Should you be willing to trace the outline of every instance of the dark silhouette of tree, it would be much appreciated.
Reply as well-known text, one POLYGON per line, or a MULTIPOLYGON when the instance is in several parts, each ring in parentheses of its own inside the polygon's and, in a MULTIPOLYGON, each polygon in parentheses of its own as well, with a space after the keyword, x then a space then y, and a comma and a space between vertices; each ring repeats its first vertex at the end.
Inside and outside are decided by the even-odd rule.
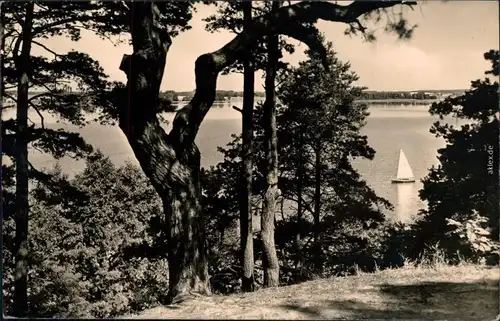
MULTIPOLYGON (((78 134, 45 128, 43 112, 56 113, 64 119, 79 125, 84 123, 83 112, 100 105, 91 96, 106 89, 105 77, 99 64, 86 55, 78 52, 58 53, 42 43, 40 39, 63 35, 77 41, 80 37, 80 30, 86 28, 95 30, 103 35, 114 32, 103 24, 104 17, 119 29, 119 18, 109 10, 99 11, 97 5, 86 3, 73 4, 22 2, 2 3, 2 22, 5 32, 3 40, 3 71, 2 96, 8 98, 15 103, 16 113, 15 119, 2 120, 2 154, 11 158, 12 165, 3 165, 3 174, 8 175, 13 172, 5 169, 14 165, 16 170, 15 190, 15 203, 7 191, 3 195, 5 218, 9 218, 11 212, 15 212, 15 256, 16 266, 14 315, 21 317, 29 311, 27 295, 27 278, 29 250, 27 241, 29 204, 28 195, 29 177, 47 181, 52 179, 30 165, 28 158, 28 148, 32 147, 59 157, 69 154, 79 157, 91 150, 78 134), (51 58, 32 55, 33 46, 41 47, 51 58), (28 110, 35 110, 39 117, 39 127, 29 118, 28 110), (67 90, 69 81, 73 81, 79 88, 79 94, 67 90), (34 87, 44 91, 31 97, 28 92, 34 87), (16 88, 16 94, 12 95, 9 90, 16 88)), ((14 108, 6 105, 5 109, 14 108)))
MULTIPOLYGON (((331 43, 325 43, 328 50, 328 61, 331 71, 323 72, 320 57, 311 52, 307 52, 310 59, 283 74, 279 91, 279 99, 285 106, 279 116, 279 140, 281 148, 280 157, 283 161, 280 186, 285 198, 296 203, 297 219, 297 227, 295 233, 295 244, 297 252, 296 262, 298 266, 303 259, 301 254, 303 218, 306 213, 313 216, 312 230, 315 244, 320 244, 321 236, 325 234, 324 220, 337 224, 349 217, 354 220, 365 221, 382 221, 381 211, 369 209, 372 205, 391 208, 387 201, 376 196, 351 166, 351 159, 357 157, 373 159, 375 152, 367 143, 367 137, 359 133, 368 114, 367 106, 355 102, 362 93, 362 88, 351 85, 358 79, 356 74, 349 71, 350 65, 340 62, 336 57, 331 43)), ((318 247, 317 273, 321 273, 321 251, 318 247)))
MULTIPOLYGON (((277 210, 279 194, 278 183, 278 144, 276 114, 277 110, 276 101, 276 94, 275 83, 278 69, 279 47, 278 36, 270 29, 266 39, 267 43, 267 61, 265 83, 265 95, 263 121, 266 140, 264 146, 266 165, 264 174, 266 178, 266 189, 263 200, 261 216, 261 236, 263 251, 264 287, 275 287, 279 285, 279 264, 276 251, 274 229, 275 217, 277 210)), ((280 2, 272 2, 271 14, 277 12, 280 7, 280 2)), ((277 22, 271 21, 271 25, 277 22)))
MULTIPOLYGON (((450 259, 457 259, 457 250, 462 256, 475 259, 493 253, 498 248, 491 241, 498 241, 499 197, 498 187, 499 131, 498 106, 498 82, 490 78, 471 81, 471 89, 461 95, 447 98, 431 106, 430 113, 441 118, 451 115, 459 119, 467 120, 467 124, 456 127, 447 123, 435 122, 429 132, 445 139, 446 146, 438 150, 440 164, 432 168, 429 173, 423 180, 424 185, 420 193, 420 198, 428 203, 428 209, 420 212, 420 220, 417 225, 418 237, 413 254, 417 255, 425 250, 427 244, 439 243, 450 259)), ((492 69, 485 73, 498 78, 498 51, 491 50, 483 56, 492 63, 492 69)))
MULTIPOLYGON (((242 291, 253 291, 254 273, 253 234, 252 187, 252 148, 253 124, 254 74, 254 70, 260 69, 265 70, 267 76, 268 42, 262 41, 255 44, 254 48, 249 48, 246 59, 241 63, 236 62, 221 73, 240 72, 243 68, 244 80, 244 93, 242 115, 242 161, 241 184, 238 190, 240 194, 240 225, 243 274, 242 279, 242 291), (250 70, 249 59, 251 59, 252 70, 250 70)), ((268 1, 257 2, 235 1, 218 4, 218 13, 205 19, 208 23, 206 29, 212 32, 222 29, 226 29, 238 34, 245 28, 251 27, 251 17, 253 11, 258 16, 273 11, 272 6, 278 4, 268 1)), ((292 53, 294 48, 282 38, 278 36, 278 56, 276 69, 287 65, 279 60, 282 50, 292 53)), ((273 218, 269 218, 268 222, 273 222, 273 218)))
MULTIPOLYGON (((65 36, 76 42, 80 39, 82 30, 89 30, 104 38, 114 35, 125 33, 129 24, 127 6, 120 2, 50 2, 44 3, 31 1, 26 3, 12 2, 2 4, 2 24, 5 30, 4 43, 2 96, 9 98, 16 103, 16 119, 2 120, 2 154, 10 157, 16 169, 15 194, 15 203, 8 190, 3 193, 4 210, 8 213, 15 212, 16 230, 15 251, 16 271, 16 295, 14 312, 15 316, 24 316, 29 310, 27 299, 27 258, 30 252, 27 248, 28 216, 30 205, 28 201, 28 179, 32 178, 52 184, 64 184, 30 165, 28 158, 28 148, 34 148, 58 158, 65 156, 81 157, 91 151, 91 147, 85 143, 79 134, 46 128, 44 118, 46 114, 55 114, 63 120, 81 126, 88 124, 87 116, 91 113, 98 115, 94 120, 106 123, 112 122, 117 116, 116 110, 106 90, 111 87, 100 65, 84 53, 73 51, 66 53, 56 52, 42 41, 53 36, 65 36), (34 56, 31 50, 35 46, 44 50, 46 55, 34 56), (40 119, 36 123, 29 118, 29 110, 35 111, 40 119), (39 91, 34 96, 28 96, 31 90, 39 91), (17 95, 10 92, 17 87, 17 95), (71 84, 76 90, 67 90, 71 84)), ((161 21, 170 29, 171 37, 188 28, 187 24, 191 16, 190 9, 193 3, 167 3, 159 5, 164 11, 161 21)), ((159 100, 159 111, 170 110, 170 103, 159 100)), ((2 176, 11 175, 13 171, 5 170, 8 166, 3 166, 2 176)))
MULTIPOLYGON (((253 121, 255 69, 255 60, 250 52, 243 62, 244 76, 244 90, 242 116, 242 125, 243 141, 242 158, 243 166, 241 171, 240 202, 240 219, 242 262, 243 269, 242 288, 244 292, 253 292, 255 287, 254 268, 253 233, 253 217, 251 201, 252 175, 252 157, 253 121)), ((244 28, 251 28, 252 14, 252 2, 243 2, 242 7, 244 24, 244 28)))
MULTIPOLYGON (((29 235, 29 300, 30 304, 29 317, 67 318, 82 317, 98 318, 113 317, 137 311, 157 304, 161 293, 168 289, 168 281, 164 272, 167 267, 165 256, 155 257, 149 249, 163 250, 155 245, 158 237, 150 228, 155 222, 161 224, 162 212, 161 203, 154 189, 139 168, 128 163, 120 167, 114 166, 110 160, 99 151, 87 156, 85 168, 70 179, 64 175, 58 166, 48 172, 55 179, 67 182, 66 186, 35 181, 30 192, 31 201, 29 235)), ((4 288, 3 304, 6 312, 11 311, 13 290, 8 286, 4 288)), ((14 277, 13 269, 4 269, 4 281, 14 277)), ((10 247, 4 245, 4 255, 11 255, 10 247)))

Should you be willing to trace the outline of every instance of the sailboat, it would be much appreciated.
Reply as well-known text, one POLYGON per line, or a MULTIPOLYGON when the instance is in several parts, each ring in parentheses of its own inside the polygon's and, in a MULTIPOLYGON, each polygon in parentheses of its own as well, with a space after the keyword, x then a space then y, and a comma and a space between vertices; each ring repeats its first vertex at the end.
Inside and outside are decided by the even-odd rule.
POLYGON ((392 179, 392 183, 400 183, 411 182, 415 182, 413 172, 405 155, 402 149, 400 149, 399 161, 398 165, 397 176, 395 179, 392 179))

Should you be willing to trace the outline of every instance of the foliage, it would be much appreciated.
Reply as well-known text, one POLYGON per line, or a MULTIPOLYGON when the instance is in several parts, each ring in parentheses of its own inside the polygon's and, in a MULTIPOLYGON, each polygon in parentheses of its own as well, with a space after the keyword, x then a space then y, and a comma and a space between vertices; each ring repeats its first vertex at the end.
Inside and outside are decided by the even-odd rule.
MULTIPOLYGON (((4 208, 4 233, 10 233, 12 228, 6 220, 11 218, 16 209, 14 198, 14 168, 16 164, 15 156, 31 148, 50 154, 57 159, 67 156, 75 158, 88 156, 92 149, 78 133, 73 133, 60 129, 47 128, 45 118, 49 115, 53 115, 60 121, 83 127, 91 120, 97 120, 103 123, 113 122, 117 116, 114 96, 124 84, 109 82, 106 75, 98 62, 85 53, 76 51, 58 52, 49 46, 44 40, 54 37, 66 37, 73 41, 80 41, 84 29, 108 40, 110 36, 122 35, 129 32, 129 7, 122 1, 44 2, 35 1, 29 4, 34 7, 32 17, 33 25, 28 35, 23 27, 28 26, 26 3, 9 2, 2 5, 3 55, 1 97, 9 100, 10 104, 1 108, 4 115, 16 108, 33 112, 28 114, 28 119, 31 123, 23 134, 28 146, 24 146, 24 150, 14 149, 15 138, 23 124, 23 119, 15 120, 12 115, 2 117, 2 156, 10 157, 10 162, 2 166, 2 181, 6 188, 2 188, 2 201, 4 208), (28 95, 26 103, 20 104, 22 96, 18 97, 13 91, 21 82, 21 69, 26 69, 29 91, 38 91, 33 95, 28 95), (41 54, 36 54, 33 48, 40 49, 41 54)), ((193 2, 166 2, 158 5, 160 12, 159 22, 167 28, 171 37, 175 37, 179 32, 189 29, 189 21, 192 16, 193 2)), ((69 187, 64 176, 44 173, 30 164, 29 177, 60 192, 69 187)), ((38 203, 30 208, 30 217, 34 216, 33 211, 38 210, 38 203)), ((29 231, 23 231, 24 227, 19 225, 18 235, 24 235, 29 231)), ((170 108, 169 103, 160 101, 164 109, 170 108)), ((20 307, 24 291, 19 288, 20 307)), ((24 180, 16 183, 27 187, 28 182, 24 180)), ((51 275, 56 279, 61 279, 59 272, 51 275)), ((20 209, 26 208, 28 204, 17 204, 20 209)), ((18 172, 22 173, 25 169, 18 165, 18 172)), ((18 192, 18 196, 23 196, 24 192, 18 192)), ((57 197, 64 201, 66 197, 57 197)), ((23 239, 16 241, 21 244, 23 239)))
MULTIPOLYGON (((431 114, 441 116, 452 115, 457 118, 467 120, 467 124, 463 125, 459 128, 439 121, 432 126, 431 133, 446 140, 446 146, 438 151, 439 166, 432 168, 423 181, 424 185, 420 193, 420 198, 428 203, 428 209, 421 212, 417 226, 420 236, 413 252, 414 256, 421 252, 426 243, 439 243, 444 250, 449 259, 457 259, 457 251, 466 257, 491 255, 494 248, 483 243, 497 242, 499 233, 498 226, 499 213, 498 174, 498 139, 499 135, 498 116, 498 82, 487 79, 472 81, 470 90, 459 96, 449 97, 438 103, 434 103, 429 110, 431 114), (486 228, 489 241, 484 240, 486 228), (455 237, 460 235, 459 240, 455 237)), ((485 73, 498 77, 498 51, 491 50, 484 55, 486 59, 492 62, 493 68, 485 73)))
POLYGON ((448 224, 452 229, 445 234, 455 244, 457 244, 458 252, 463 257, 476 262, 480 261, 485 254, 496 253, 498 254, 500 249, 498 242, 494 242, 491 237, 491 232, 487 230, 488 220, 486 217, 482 216, 475 212, 474 215, 463 223, 452 218, 446 218, 448 224))
MULTIPOLYGON (((162 208, 155 191, 141 172, 131 164, 117 168, 98 151, 88 158, 86 168, 69 181, 71 186, 81 194, 73 196, 40 183, 34 188, 31 194, 33 205, 30 214, 30 269, 29 273, 30 315, 41 317, 111 317, 146 308, 157 302, 158 296, 167 289, 167 266, 165 258, 152 258, 133 250, 139 245, 154 247, 159 237, 158 232, 150 229, 151 223, 161 218, 162 208)), ((4 242, 4 294, 7 314, 10 306, 10 287, 13 270, 10 264, 11 242, 4 242)), ((4 239, 12 234, 9 223, 4 228, 4 239)), ((60 169, 56 168, 50 174, 63 178, 60 169)))
MULTIPOLYGON (((242 33, 243 27, 243 8, 242 3, 245 1, 231 1, 217 4, 217 13, 204 19, 207 23, 205 27, 206 30, 213 33, 222 30, 228 30, 236 34, 242 33)), ((267 42, 265 38, 255 44, 255 48, 251 48, 250 53, 255 61, 254 66, 255 70, 265 70, 267 58, 267 42)), ((256 17, 271 13, 272 1, 261 1, 259 2, 252 2, 252 16, 256 17)), ((295 48, 285 37, 279 36, 279 53, 281 56, 283 51, 294 54, 295 48)), ((243 73, 243 63, 239 61, 222 71, 223 75, 233 72, 243 73)), ((288 64, 278 60, 278 69, 285 68, 288 64)))
MULTIPOLYGON (((110 89, 121 85, 107 81, 107 76, 98 62, 85 53, 74 51, 64 53, 55 51, 44 43, 45 39, 56 36, 66 37, 74 41, 80 41, 83 30, 89 30, 107 40, 111 36, 127 34, 129 29, 128 8, 122 1, 95 1, 69 2, 36 2, 33 17, 33 25, 31 46, 43 50, 43 55, 30 54, 29 89, 39 91, 29 98, 28 108, 36 111, 37 119, 33 119, 29 129, 29 142, 31 147, 59 158, 65 156, 81 157, 90 152, 90 148, 77 133, 68 133, 64 131, 45 128, 44 118, 48 114, 53 114, 61 121, 66 121, 78 126, 82 126, 88 123, 89 115, 97 115, 96 119, 104 123, 112 122, 117 116, 110 95, 106 95, 110 89)), ((2 22, 6 31, 3 40, 5 44, 2 71, 3 80, 1 91, 2 96, 11 100, 14 104, 4 109, 14 108, 17 101, 11 90, 17 87, 19 77, 16 66, 19 59, 24 17, 23 3, 9 2, 2 5, 2 22)), ((158 5, 161 13, 160 22, 168 28, 170 36, 174 37, 181 32, 190 28, 189 23, 194 9, 193 2, 165 2, 158 5)), ((2 154, 13 158, 13 139, 17 124, 11 119, 2 119, 2 154)), ((168 101, 164 108, 169 111, 168 101)))
MULTIPOLYGON (((356 157, 373 158, 375 151, 368 146, 366 138, 359 133, 367 115, 366 106, 353 103, 363 90, 351 85, 358 77, 349 70, 350 66, 339 61, 328 43, 331 73, 325 73, 320 58, 311 53, 308 61, 302 63, 296 68, 291 68, 281 73, 278 94, 281 104, 278 109, 278 139, 280 167, 279 187, 281 191, 282 212, 276 218, 276 244, 284 274, 283 282, 287 283, 301 281, 297 276, 295 238, 299 228, 302 238, 305 261, 309 264, 321 258, 327 276, 346 272, 353 263, 371 255, 369 248, 376 248, 375 241, 370 231, 385 219, 381 211, 383 207, 392 208, 387 201, 376 196, 349 163, 356 157), (314 213, 315 169, 314 155, 318 149, 325 152, 321 155, 321 219, 320 226, 314 226, 311 217, 314 213), (304 219, 297 226, 297 166, 305 167, 302 182, 303 187, 304 219), (321 237, 315 244, 313 239, 314 230, 320 231, 321 237)), ((241 138, 233 134, 233 141, 218 151, 224 154, 224 161, 204 172, 203 183, 207 214, 219 224, 216 228, 223 236, 225 231, 235 231, 234 223, 238 217, 237 182, 240 165, 241 138)), ((260 213, 262 195, 265 191, 265 157, 263 153, 264 131, 262 124, 263 106, 258 103, 254 115, 255 119, 253 196, 255 214, 260 213)), ((226 238, 233 246, 233 250, 237 250, 237 238, 226 238)), ((262 245, 255 240, 255 253, 258 258, 262 245)), ((315 273, 312 266, 307 266, 308 274, 315 273)))

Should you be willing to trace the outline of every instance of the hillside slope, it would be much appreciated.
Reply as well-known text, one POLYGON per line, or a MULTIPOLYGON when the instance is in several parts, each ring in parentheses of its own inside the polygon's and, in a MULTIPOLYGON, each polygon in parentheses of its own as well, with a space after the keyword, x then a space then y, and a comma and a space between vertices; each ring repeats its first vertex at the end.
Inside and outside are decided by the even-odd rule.
POLYGON ((254 293, 225 296, 197 297, 178 304, 150 309, 133 318, 214 319, 369 319, 428 319, 493 320, 499 312, 499 294, 500 268, 465 265, 456 267, 447 266, 431 268, 408 268, 380 271, 373 274, 360 274, 356 276, 316 280, 296 285, 270 289, 263 289, 254 293))

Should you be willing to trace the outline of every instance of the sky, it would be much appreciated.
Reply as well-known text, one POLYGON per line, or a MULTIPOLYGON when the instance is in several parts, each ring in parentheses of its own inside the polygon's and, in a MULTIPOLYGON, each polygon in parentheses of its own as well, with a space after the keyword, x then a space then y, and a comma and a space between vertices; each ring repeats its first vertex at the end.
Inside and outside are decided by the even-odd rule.
MULTIPOLYGON (((377 41, 373 43, 365 43, 360 35, 351 37, 342 34, 347 26, 340 23, 321 21, 316 26, 334 46, 340 60, 351 63, 352 68, 360 77, 358 84, 373 90, 465 89, 470 87, 470 81, 484 77, 484 71, 490 67, 483 57, 483 53, 491 49, 499 49, 499 8, 498 1, 429 1, 419 2, 413 11, 409 8, 394 7, 394 13, 398 14, 401 10, 410 23, 418 25, 411 40, 402 42, 394 35, 383 33, 384 22, 372 27, 377 29, 377 41)), ((216 7, 199 4, 191 22, 192 28, 173 39, 173 43, 168 53, 166 68, 161 90, 190 91, 195 88, 194 71, 194 62, 199 55, 217 50, 235 36, 228 32, 209 33, 205 31, 202 19, 214 13, 216 7)), ((84 33, 83 38, 76 43, 61 37, 45 40, 46 44, 56 51, 67 51, 73 49, 86 52, 100 63, 112 80, 126 81, 125 75, 118 68, 123 54, 131 52, 131 47, 127 45, 114 46, 109 40, 102 40, 90 33, 84 33)), ((239 73, 226 76, 219 76, 217 89, 242 91, 243 78, 239 73)), ((284 60, 295 64, 306 58, 303 52, 305 45, 301 45, 293 55, 285 55, 284 60)), ((261 91, 263 82, 260 75, 256 78, 256 89, 261 91)), ((44 49, 34 48, 34 54, 39 53, 44 49)))

